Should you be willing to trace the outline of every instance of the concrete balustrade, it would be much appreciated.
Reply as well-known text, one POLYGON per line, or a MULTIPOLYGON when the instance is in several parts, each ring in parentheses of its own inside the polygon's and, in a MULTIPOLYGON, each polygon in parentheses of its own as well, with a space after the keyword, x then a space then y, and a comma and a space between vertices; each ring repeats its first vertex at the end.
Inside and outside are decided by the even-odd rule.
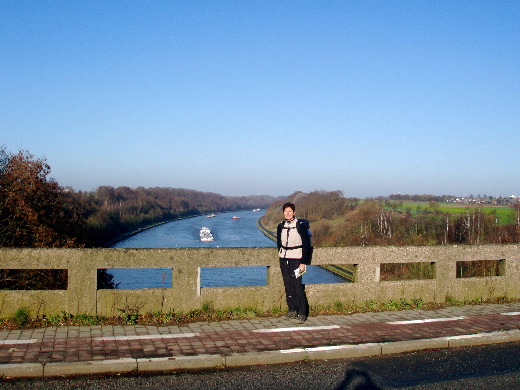
MULTIPOLYGON (((263 310, 285 307, 284 293, 275 248, 181 248, 177 249, 0 249, 0 269, 68 269, 68 290, 19 291, 0 290, 0 316, 10 315, 23 306, 34 315, 48 315, 63 312, 78 314, 119 315, 122 311, 143 313, 195 310, 210 301, 215 308, 253 307, 263 310), (124 290, 97 290, 97 268, 172 268, 172 288, 124 290), (238 266, 267 266, 267 285, 250 287, 200 287, 200 268, 205 267, 233 267, 238 266)), ((313 265, 336 264, 355 264, 355 283, 315 284, 306 286, 310 305, 329 305, 339 302, 362 303, 366 301, 385 302, 402 299, 421 299, 426 302, 445 302, 447 295, 457 300, 485 299, 501 297, 520 298, 520 245, 481 245, 477 246, 447 246, 395 247, 391 246, 314 248, 313 265), (380 267, 381 263, 409 263, 430 262, 434 268, 434 279, 420 280, 380 281, 380 267), (475 260, 501 260, 500 276, 456 278, 456 262, 475 260)))

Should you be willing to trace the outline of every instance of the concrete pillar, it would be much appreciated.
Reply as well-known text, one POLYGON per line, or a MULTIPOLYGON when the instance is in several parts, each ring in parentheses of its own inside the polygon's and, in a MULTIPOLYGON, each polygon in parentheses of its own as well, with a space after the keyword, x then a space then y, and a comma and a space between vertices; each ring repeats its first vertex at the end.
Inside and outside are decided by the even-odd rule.
POLYGON ((181 253, 183 261, 173 261, 172 272, 172 302, 175 311, 189 311, 195 308, 200 308, 202 303, 200 293, 200 259, 197 259, 197 254, 200 252, 187 250, 181 253))
POLYGON ((91 250, 66 250, 66 261, 68 265, 68 277, 67 312, 74 314, 82 314, 97 315, 97 268, 93 260, 91 250))

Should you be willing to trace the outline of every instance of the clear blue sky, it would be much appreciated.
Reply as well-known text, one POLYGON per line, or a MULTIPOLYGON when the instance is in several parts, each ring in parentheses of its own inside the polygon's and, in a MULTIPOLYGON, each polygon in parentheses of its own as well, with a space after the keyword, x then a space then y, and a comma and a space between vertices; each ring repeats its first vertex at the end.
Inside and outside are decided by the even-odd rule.
POLYGON ((10 151, 26 150, 50 163, 52 176, 63 186, 71 186, 78 190, 92 190, 102 185, 187 188, 230 195, 266 194, 287 195, 295 191, 340 190, 347 196, 366 197, 396 193, 507 196, 520 193, 520 1, 69 1, 0 0, 0 143, 10 151))

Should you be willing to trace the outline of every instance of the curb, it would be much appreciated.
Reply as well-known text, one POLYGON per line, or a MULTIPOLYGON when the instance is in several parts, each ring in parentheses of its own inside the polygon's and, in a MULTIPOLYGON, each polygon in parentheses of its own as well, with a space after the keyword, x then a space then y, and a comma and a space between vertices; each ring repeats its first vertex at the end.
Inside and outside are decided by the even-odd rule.
POLYGON ((345 359, 411 352, 429 349, 451 348, 520 341, 520 330, 502 331, 407 341, 329 346, 260 352, 237 353, 226 355, 212 355, 208 354, 192 356, 185 356, 162 358, 130 358, 110 360, 93 361, 5 364, 0 366, 0 378, 45 378, 61 376, 84 375, 94 375, 137 372, 143 373, 183 370, 230 368, 232 367, 289 363, 308 360, 345 359))

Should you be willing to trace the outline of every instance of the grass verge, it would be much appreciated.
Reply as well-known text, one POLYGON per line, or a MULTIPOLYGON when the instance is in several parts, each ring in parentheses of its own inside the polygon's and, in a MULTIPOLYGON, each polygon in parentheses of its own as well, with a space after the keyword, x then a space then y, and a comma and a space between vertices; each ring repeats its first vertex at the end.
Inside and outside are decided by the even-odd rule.
MULTIPOLYGON (((74 315, 64 312, 54 315, 31 318, 26 308, 21 308, 10 317, 0 318, 0 329, 22 329, 65 326, 79 326, 118 325, 131 324, 164 326, 171 325, 179 325, 196 322, 207 322, 272 317, 278 317, 286 313, 282 310, 273 310, 262 312, 254 308, 245 308, 215 309, 211 303, 204 303, 200 309, 187 312, 159 312, 144 314, 133 313, 130 317, 124 313, 119 316, 107 317, 82 314, 74 315)), ((512 303, 520 300, 505 297, 486 300, 471 300, 459 301, 447 296, 445 303, 424 302, 421 298, 409 300, 403 298, 399 300, 392 300, 382 303, 378 303, 374 301, 367 301, 361 304, 347 303, 338 301, 329 306, 311 306, 310 311, 310 316, 327 315, 345 315, 357 313, 391 311, 411 309, 433 310, 446 307, 494 303, 512 303)))

